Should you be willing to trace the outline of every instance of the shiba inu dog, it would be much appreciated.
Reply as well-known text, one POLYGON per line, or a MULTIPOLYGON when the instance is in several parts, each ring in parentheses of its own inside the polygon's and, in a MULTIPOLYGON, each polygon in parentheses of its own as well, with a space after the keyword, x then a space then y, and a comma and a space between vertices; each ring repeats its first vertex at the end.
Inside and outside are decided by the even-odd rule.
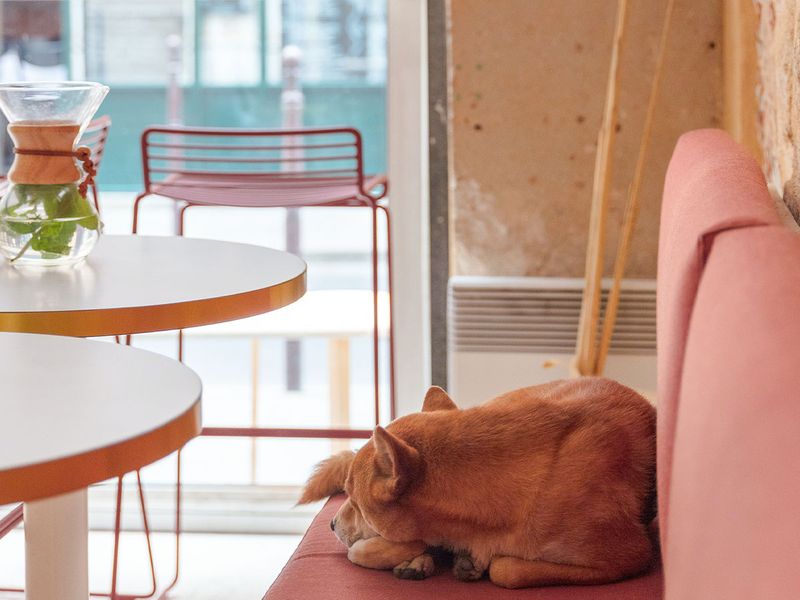
POLYGON ((650 567, 655 554, 648 527, 655 514, 655 410, 645 398, 629 388, 605 378, 582 378, 549 383, 510 392, 475 408, 460 410, 442 388, 429 389, 420 412, 399 418, 384 428, 377 426, 371 439, 356 453, 344 452, 322 462, 309 480, 300 503, 309 502, 343 490, 349 495, 330 525, 336 535, 347 547, 350 561, 370 568, 393 569, 399 577, 424 578, 434 571, 433 559, 425 548, 439 545, 455 552, 453 572, 461 580, 475 580, 487 573, 494 584, 509 588, 549 585, 606 583, 642 573, 650 567))

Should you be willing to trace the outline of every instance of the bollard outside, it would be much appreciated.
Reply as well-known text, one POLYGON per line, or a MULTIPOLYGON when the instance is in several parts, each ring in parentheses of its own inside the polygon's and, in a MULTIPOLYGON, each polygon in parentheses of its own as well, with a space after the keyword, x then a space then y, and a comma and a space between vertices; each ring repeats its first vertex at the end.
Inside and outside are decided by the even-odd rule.
POLYGON ((181 54, 182 46, 182 39, 180 35, 176 34, 172 34, 166 37, 167 55, 167 75, 168 79, 167 86, 166 119, 168 125, 180 125, 183 121, 182 107, 183 103, 182 90, 180 83, 182 68, 182 58, 181 54))
MULTIPOLYGON (((302 52, 298 46, 288 45, 282 50, 282 84, 281 103, 282 127, 286 129, 295 129, 303 126, 304 98, 300 82, 300 69, 302 61, 302 52)), ((283 151, 283 158, 292 159, 302 158, 303 154, 301 149, 290 148, 283 151)), ((283 164, 282 169, 286 171, 295 171, 300 169, 300 161, 293 160, 283 164)), ((291 146, 298 146, 302 144, 302 140, 297 136, 288 136, 285 142, 291 146)))
MULTIPOLYGON (((182 37, 177 34, 171 34, 166 37, 167 59, 166 120, 167 124, 173 126, 181 125, 183 121, 183 98, 180 80, 182 69, 182 37)), ((173 216, 175 234, 180 234, 180 217, 181 203, 174 203, 173 216)), ((180 165, 174 161, 170 163, 170 168, 179 168, 180 165)), ((173 153, 176 151, 170 148, 169 153, 173 153)))
MULTIPOLYGON (((282 127, 286 129, 295 129, 303 126, 304 99, 300 81, 302 58, 302 49, 293 45, 286 45, 282 51, 282 82, 281 105, 282 127)), ((300 391, 302 381, 300 341, 290 339, 286 344, 286 390, 300 391)), ((289 147, 282 151, 282 158, 287 161, 280 164, 283 171, 298 171, 301 167, 302 149, 293 147, 302 145, 302 138, 298 136, 286 136, 283 143, 289 147)), ((293 254, 300 254, 300 226, 298 209, 287 209, 286 222, 286 250, 293 254)))

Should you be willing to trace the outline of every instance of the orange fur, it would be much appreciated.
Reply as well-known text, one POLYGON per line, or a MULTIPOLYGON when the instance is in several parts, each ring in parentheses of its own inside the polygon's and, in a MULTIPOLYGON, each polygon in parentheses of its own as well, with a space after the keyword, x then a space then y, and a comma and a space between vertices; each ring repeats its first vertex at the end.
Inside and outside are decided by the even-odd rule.
POLYGON ((305 504, 326 498, 334 494, 344 491, 344 485, 355 454, 353 451, 343 451, 319 463, 305 486, 298 504, 305 504))
MULTIPOLYGON (((337 536, 348 548, 348 558, 354 563, 364 567, 378 569, 393 569, 398 577, 416 579, 427 577, 433 570, 433 562, 431 557, 425 553, 426 545, 420 541, 401 543, 391 542, 382 538, 366 523, 356 505, 346 501, 339 513, 340 517, 339 526, 335 532, 337 536)), ((305 486, 298 504, 306 504, 343 491, 346 479, 355 454, 351 451, 343 451, 319 463, 305 486)))
POLYGON ((356 540, 339 535, 358 518, 376 535, 399 544, 421 541, 431 546, 446 546, 459 552, 453 571, 462 579, 478 579, 487 569, 493 582, 504 587, 611 582, 647 570, 654 555, 647 528, 652 515, 655 468, 655 410, 643 397, 621 384, 602 378, 581 378, 516 390, 473 409, 458 410, 442 390, 433 387, 426 397, 422 412, 399 418, 385 429, 377 427, 372 439, 353 457, 344 487, 350 497, 333 521, 340 538, 351 546, 356 540))

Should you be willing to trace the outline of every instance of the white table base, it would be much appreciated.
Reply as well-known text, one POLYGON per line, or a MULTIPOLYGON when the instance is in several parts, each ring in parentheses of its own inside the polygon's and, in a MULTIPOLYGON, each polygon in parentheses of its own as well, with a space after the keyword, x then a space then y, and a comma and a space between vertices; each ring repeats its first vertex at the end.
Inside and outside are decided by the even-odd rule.
POLYGON ((83 489, 55 497, 24 503, 24 523, 26 558, 26 600, 87 600, 89 596, 88 583, 88 528, 87 489, 83 489))

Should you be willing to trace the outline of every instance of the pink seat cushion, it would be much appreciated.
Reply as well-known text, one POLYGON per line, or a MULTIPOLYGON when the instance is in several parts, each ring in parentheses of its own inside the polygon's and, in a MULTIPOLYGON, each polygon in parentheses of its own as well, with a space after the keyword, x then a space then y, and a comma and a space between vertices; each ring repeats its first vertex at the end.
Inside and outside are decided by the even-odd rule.
POLYGON ((671 495, 670 532, 666 555, 667 598, 677 600, 707 600, 713 598, 731 600, 800 598, 800 356, 800 235, 778 225, 729 231, 718 235, 710 252, 697 293, 687 343, 681 388, 681 409, 677 419, 671 495))
POLYGON ((715 234, 729 229, 778 223, 778 217, 761 171, 752 157, 732 140, 728 134, 720 130, 706 129, 687 133, 679 139, 667 172, 661 216, 658 267, 657 326, 658 344, 658 486, 660 527, 662 544, 666 544, 673 439, 680 392, 681 369, 684 362, 684 346, 696 290, 708 248, 715 234))
POLYGON ((459 582, 448 571, 423 581, 398 580, 388 571, 375 571, 356 566, 347 560, 345 549, 334 536, 329 527, 330 521, 344 498, 340 496, 331 499, 317 516, 296 551, 266 595, 264 600, 424 600, 463 600, 467 597, 484 600, 500 599, 521 600, 660 600, 662 596, 662 580, 660 570, 638 578, 610 585, 553 587, 521 590, 504 590, 485 580, 473 583, 459 582))

